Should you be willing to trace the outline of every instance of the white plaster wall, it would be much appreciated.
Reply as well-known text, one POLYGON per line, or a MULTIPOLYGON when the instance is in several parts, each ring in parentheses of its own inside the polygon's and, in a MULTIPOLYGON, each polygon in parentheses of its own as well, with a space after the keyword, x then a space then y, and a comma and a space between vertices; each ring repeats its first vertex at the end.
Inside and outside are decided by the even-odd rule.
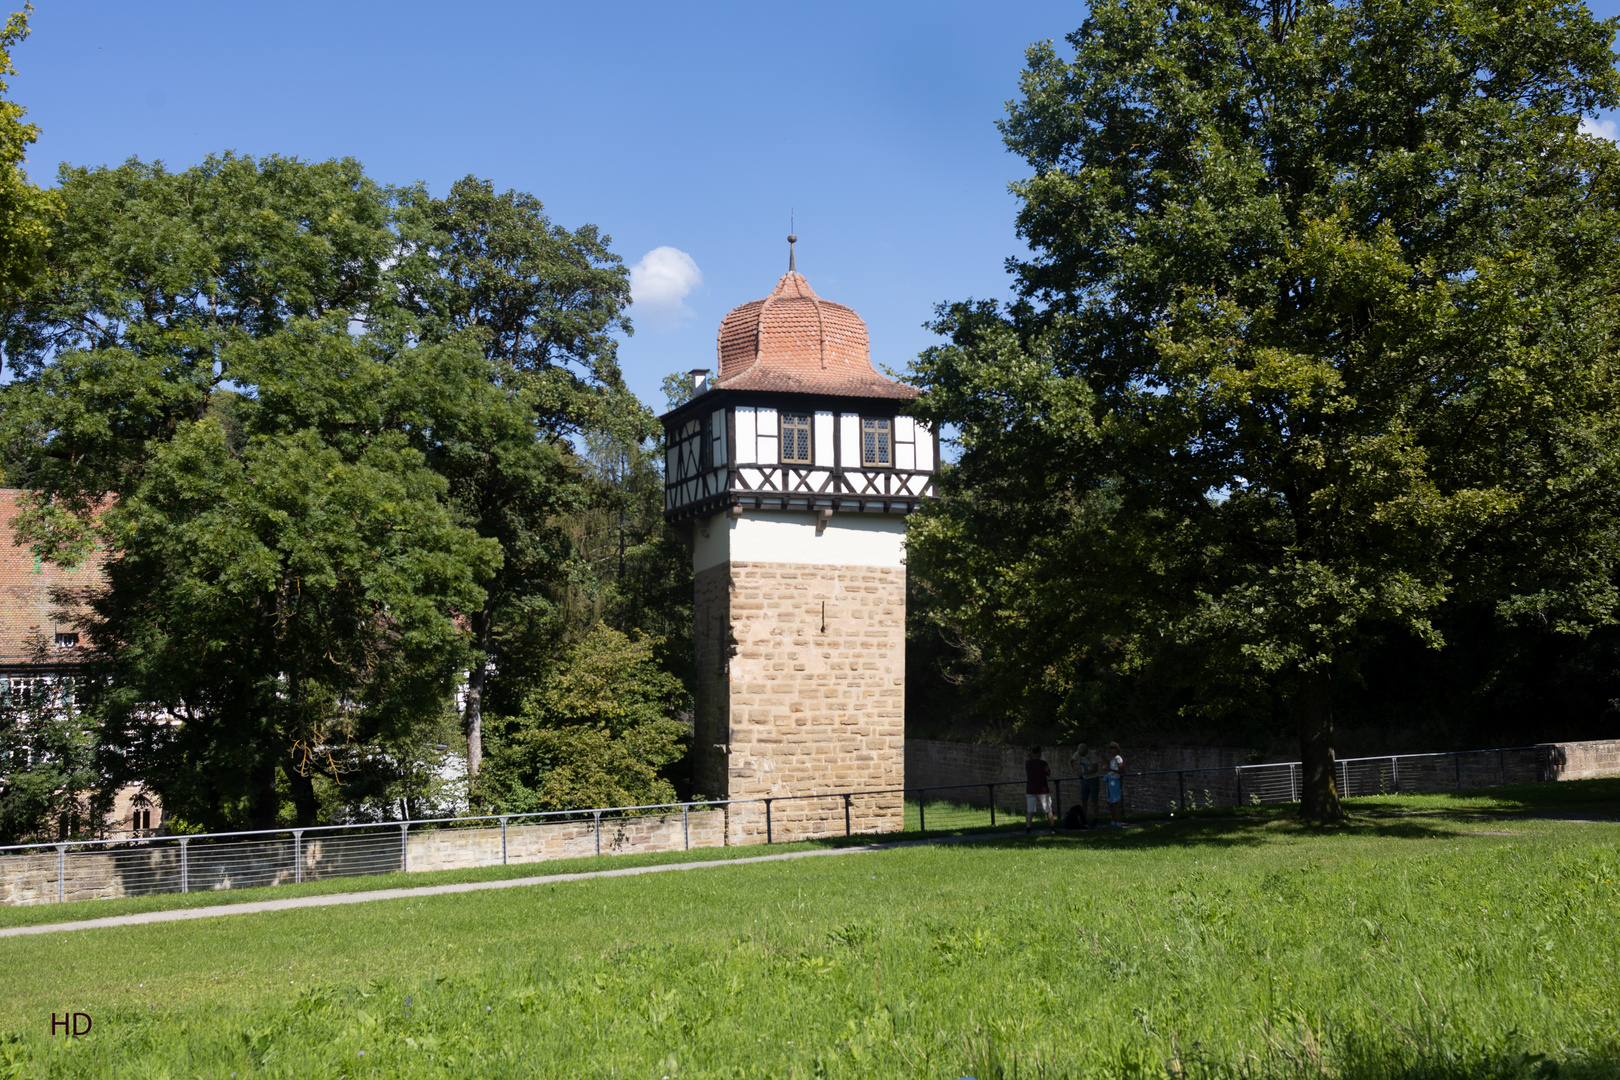
POLYGON ((821 411, 814 414, 813 444, 814 462, 819 467, 832 467, 835 463, 834 431, 835 427, 833 412, 821 411))
POLYGON ((914 444, 918 438, 917 427, 912 417, 902 415, 895 418, 894 427, 894 468, 908 471, 916 469, 916 448, 914 444))
POLYGON ((735 410, 735 435, 737 443, 737 464, 752 464, 756 462, 756 410, 752 407, 740 407, 735 410))
POLYGON ((760 406, 757 410, 757 448, 755 460, 759 464, 774 465, 779 463, 778 448, 778 416, 776 410, 760 406))
POLYGON ((847 469, 859 469, 862 464, 860 420, 859 414, 845 413, 840 416, 839 435, 841 444, 842 466, 847 469))
POLYGON ((694 534, 694 572, 698 572, 728 561, 891 567, 904 566, 905 519, 898 515, 834 514, 823 531, 817 532, 815 515, 808 513, 745 510, 740 518, 719 514, 707 521, 708 536, 703 535, 705 524, 700 522, 694 534))
POLYGON ((921 470, 932 471, 935 467, 934 459, 933 434, 930 428, 926 424, 916 423, 916 467, 921 470))

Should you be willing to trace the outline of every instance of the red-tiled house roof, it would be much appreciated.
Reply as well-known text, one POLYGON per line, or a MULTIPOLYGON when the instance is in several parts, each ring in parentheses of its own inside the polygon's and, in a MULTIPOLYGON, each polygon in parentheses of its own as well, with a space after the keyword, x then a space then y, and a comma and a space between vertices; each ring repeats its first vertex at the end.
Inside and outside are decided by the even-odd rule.
POLYGON ((0 666, 10 670, 37 665, 38 644, 46 646, 46 666, 57 668, 89 648, 89 640, 73 623, 74 614, 81 609, 82 599, 103 586, 103 557, 98 550, 77 568, 67 569, 37 559, 28 546, 15 546, 14 522, 21 509, 20 501, 26 492, 14 489, 0 489, 0 666), (57 634, 78 634, 77 649, 57 648, 57 634), (62 598, 80 598, 63 605, 62 598))
POLYGON ((719 374, 713 389, 776 391, 904 400, 917 398, 919 390, 883 376, 872 367, 867 327, 859 315, 847 306, 819 298, 802 275, 790 269, 768 297, 736 307, 723 319, 718 332, 719 374))

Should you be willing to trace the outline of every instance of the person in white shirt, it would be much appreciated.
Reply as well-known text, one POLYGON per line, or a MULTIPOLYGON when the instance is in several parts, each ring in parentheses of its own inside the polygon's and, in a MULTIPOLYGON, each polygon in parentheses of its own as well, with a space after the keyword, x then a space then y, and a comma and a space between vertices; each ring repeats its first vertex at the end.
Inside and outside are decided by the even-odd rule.
POLYGON ((1111 741, 1108 747, 1109 760, 1105 777, 1111 821, 1109 827, 1114 828, 1123 828, 1123 785, 1124 761, 1120 753, 1120 744, 1111 741))

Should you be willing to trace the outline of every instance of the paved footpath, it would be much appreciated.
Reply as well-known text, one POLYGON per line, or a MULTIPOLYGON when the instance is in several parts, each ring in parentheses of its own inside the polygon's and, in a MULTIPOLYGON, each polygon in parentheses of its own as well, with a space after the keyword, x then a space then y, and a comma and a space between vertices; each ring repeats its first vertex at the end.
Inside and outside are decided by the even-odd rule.
POLYGON ((53 924, 0 928, 0 937, 7 937, 147 924, 440 895, 656 873, 742 865, 846 854, 877 852, 919 846, 997 838, 1004 839, 1017 833, 1008 832, 809 850, 750 857, 640 866, 589 872, 566 873, 500 880, 340 893, 149 912, 53 924))

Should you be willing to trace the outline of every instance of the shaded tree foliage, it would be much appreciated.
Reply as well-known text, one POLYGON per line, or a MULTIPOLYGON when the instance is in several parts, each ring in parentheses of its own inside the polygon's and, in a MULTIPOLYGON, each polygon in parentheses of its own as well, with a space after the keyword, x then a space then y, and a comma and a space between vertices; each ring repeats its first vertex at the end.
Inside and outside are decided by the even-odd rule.
POLYGON ((504 810, 515 811, 654 804, 672 802, 678 793, 663 771, 686 754, 689 727, 670 715, 689 695, 680 680, 662 670, 655 657, 656 639, 624 634, 599 622, 580 640, 569 647, 559 663, 531 690, 517 715, 502 723, 485 788, 504 810))

